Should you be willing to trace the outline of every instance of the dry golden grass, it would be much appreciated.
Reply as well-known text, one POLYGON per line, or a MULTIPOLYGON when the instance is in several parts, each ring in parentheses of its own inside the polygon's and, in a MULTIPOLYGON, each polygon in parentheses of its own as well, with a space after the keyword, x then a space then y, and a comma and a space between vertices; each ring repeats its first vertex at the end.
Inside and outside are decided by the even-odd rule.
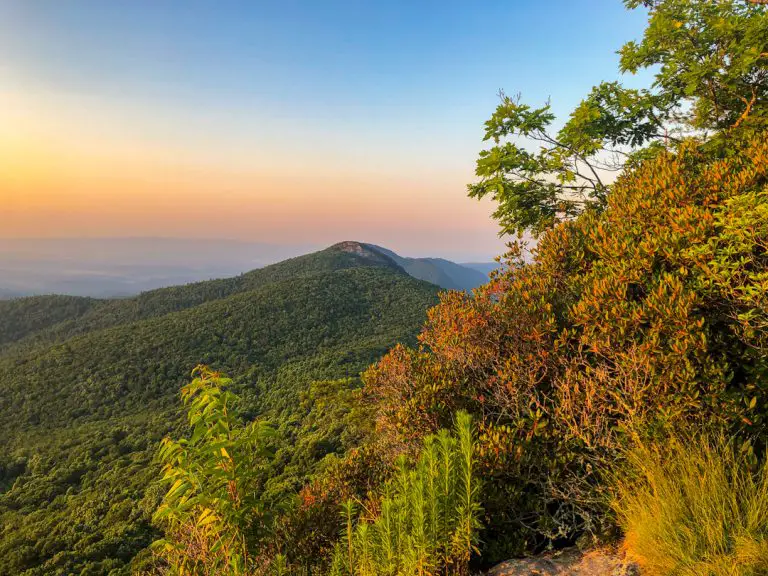
POLYGON ((628 555, 642 567, 644 576, 768 576, 768 460, 760 467, 750 465, 748 455, 722 438, 687 440, 679 437, 653 446, 639 444, 629 451, 629 473, 616 481, 616 496, 614 507, 626 536, 625 544, 628 555))

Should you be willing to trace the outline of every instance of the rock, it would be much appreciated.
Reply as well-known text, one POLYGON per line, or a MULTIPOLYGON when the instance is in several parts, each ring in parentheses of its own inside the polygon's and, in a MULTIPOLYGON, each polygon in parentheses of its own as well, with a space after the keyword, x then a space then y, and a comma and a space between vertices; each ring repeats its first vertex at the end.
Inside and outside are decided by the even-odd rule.
POLYGON ((528 558, 508 561, 496 566, 488 572, 486 576, 641 576, 638 567, 624 558, 623 554, 610 549, 600 549, 583 552, 575 548, 528 558))

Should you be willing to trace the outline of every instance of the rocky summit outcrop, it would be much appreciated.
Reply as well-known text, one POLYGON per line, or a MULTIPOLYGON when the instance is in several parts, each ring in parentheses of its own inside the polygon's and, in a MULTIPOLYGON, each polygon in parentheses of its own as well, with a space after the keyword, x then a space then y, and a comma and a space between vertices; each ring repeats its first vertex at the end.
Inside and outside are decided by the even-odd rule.
POLYGON ((624 558, 623 554, 610 549, 602 549, 583 552, 575 548, 524 559, 511 560, 498 565, 488 572, 486 576, 641 576, 637 566, 624 558))

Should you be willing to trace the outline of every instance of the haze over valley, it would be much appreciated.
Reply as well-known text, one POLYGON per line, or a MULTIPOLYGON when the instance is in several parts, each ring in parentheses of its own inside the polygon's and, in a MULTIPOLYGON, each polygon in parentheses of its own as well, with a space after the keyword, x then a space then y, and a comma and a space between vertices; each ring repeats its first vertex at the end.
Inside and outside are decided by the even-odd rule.
MULTIPOLYGON (((0 298, 54 294, 108 298, 132 296, 147 290, 199 281, 235 276, 283 260, 311 252, 322 247, 307 245, 286 245, 213 239, 126 238, 62 238, 58 239, 26 239, 0 240, 0 298)), ((386 251, 415 276, 432 282, 444 288, 469 289, 481 284, 487 276, 486 270, 495 266, 491 263, 477 265, 482 272, 475 272, 473 263, 464 268, 443 259, 404 259, 390 251, 386 251)))
POLYGON ((235 275, 311 251, 312 246, 282 246, 259 243, 230 241, 218 239, 100 238, 91 239, 58 238, 54 239, 12 239, 0 240, 0 293, 23 295, 48 294, 61 294, 97 297, 121 297, 160 287, 235 275))

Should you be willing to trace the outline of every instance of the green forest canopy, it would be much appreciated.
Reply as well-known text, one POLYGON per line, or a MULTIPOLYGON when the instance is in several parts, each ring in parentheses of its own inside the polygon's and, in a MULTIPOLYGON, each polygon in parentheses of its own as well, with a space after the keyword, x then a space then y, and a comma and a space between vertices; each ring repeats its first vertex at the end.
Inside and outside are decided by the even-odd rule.
MULTIPOLYGON (((177 391, 192 367, 203 362, 236 376, 233 387, 244 396, 248 415, 271 413, 277 422, 286 422, 283 439, 287 448, 301 407, 300 396, 315 380, 349 378, 347 386, 354 386, 360 371, 398 341, 413 341, 429 306, 436 302, 437 287, 412 278, 378 253, 357 254, 334 247, 231 279, 157 290, 132 299, 107 301, 46 297, 5 302, 9 317, 32 319, 32 325, 4 324, 6 347, 0 356, 0 432, 5 440, 0 462, 0 572, 12 574, 86 573, 103 574, 113 569, 127 571, 130 560, 156 536, 149 521, 160 494, 149 487, 158 470, 152 463, 159 440, 182 424, 177 391)), ((303 453, 284 452, 280 466, 289 469, 283 482, 297 491, 314 460, 339 448, 329 441, 316 446, 305 438, 303 453), (293 458, 307 463, 290 468, 293 458)))

